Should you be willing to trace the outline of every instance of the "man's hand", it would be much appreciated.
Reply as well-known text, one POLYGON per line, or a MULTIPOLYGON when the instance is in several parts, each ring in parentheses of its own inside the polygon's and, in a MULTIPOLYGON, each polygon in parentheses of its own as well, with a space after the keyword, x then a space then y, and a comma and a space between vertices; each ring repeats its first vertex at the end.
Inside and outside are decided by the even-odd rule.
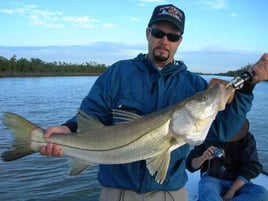
POLYGON ((202 164, 206 161, 211 159, 215 157, 214 156, 213 153, 215 148, 214 146, 210 146, 210 147, 205 150, 207 151, 204 151, 202 155, 193 159, 191 163, 192 163, 192 167, 195 169, 196 169, 200 168, 202 164))
POLYGON ((257 83, 263 81, 268 80, 268 53, 263 54, 262 56, 257 63, 252 66, 249 70, 250 71, 254 71, 255 73, 252 79, 252 83, 257 83))
POLYGON ((228 200, 233 198, 235 194, 235 192, 230 189, 224 194, 223 199, 223 201, 228 201, 228 200))
MULTIPOLYGON (((40 152, 41 155, 48 156, 55 156, 62 157, 64 154, 59 145, 53 144, 54 143, 50 143, 46 146, 41 147, 40 152)), ((49 128, 48 128, 45 133, 44 138, 48 138, 53 134, 62 134, 71 133, 70 129, 68 127, 64 126, 54 126, 49 128)))
POLYGON ((245 185, 245 182, 238 178, 237 178, 229 189, 224 195, 223 197, 223 201, 227 201, 235 196, 235 193, 245 185))

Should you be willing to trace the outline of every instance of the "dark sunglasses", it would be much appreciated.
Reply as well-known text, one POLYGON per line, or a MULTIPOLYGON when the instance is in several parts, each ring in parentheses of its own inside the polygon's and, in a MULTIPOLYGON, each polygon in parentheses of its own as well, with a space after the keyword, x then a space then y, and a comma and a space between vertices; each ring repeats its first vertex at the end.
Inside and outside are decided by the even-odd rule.
POLYGON ((170 33, 166 33, 161 30, 156 28, 148 27, 148 28, 150 31, 153 37, 154 36, 156 38, 160 39, 164 37, 165 36, 167 36, 167 39, 171 42, 175 42, 179 41, 179 40, 181 37, 181 35, 177 34, 170 33))

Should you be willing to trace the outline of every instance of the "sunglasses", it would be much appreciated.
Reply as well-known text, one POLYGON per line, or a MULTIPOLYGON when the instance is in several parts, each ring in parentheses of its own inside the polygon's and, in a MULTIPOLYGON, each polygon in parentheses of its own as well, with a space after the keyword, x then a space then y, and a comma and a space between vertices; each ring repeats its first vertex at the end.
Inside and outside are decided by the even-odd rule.
POLYGON ((148 28, 152 35, 153 36, 156 38, 160 39, 164 37, 165 36, 167 36, 167 39, 171 42, 176 42, 180 40, 181 36, 182 35, 170 33, 166 33, 161 30, 156 28, 148 27, 148 28))

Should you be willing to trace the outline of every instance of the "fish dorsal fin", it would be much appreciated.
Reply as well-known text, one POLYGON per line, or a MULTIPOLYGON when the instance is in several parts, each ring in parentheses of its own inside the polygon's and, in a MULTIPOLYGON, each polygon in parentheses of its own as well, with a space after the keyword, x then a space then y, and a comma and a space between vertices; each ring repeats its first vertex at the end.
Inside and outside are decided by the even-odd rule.
POLYGON ((146 165, 149 171, 152 176, 155 176, 155 180, 159 183, 162 184, 164 181, 166 177, 167 172, 170 161, 170 150, 169 148, 165 150, 160 154, 155 157, 150 158, 146 160, 146 165))
POLYGON ((70 170, 69 174, 70 176, 74 176, 79 174, 85 170, 90 166, 90 164, 76 158, 70 157, 69 160, 70 170))
POLYGON ((77 122, 79 131, 81 131, 91 129, 96 129, 104 127, 104 125, 99 121, 93 118, 86 113, 80 109, 78 111, 77 118, 77 122))
POLYGON ((141 116, 137 114, 130 112, 122 110, 116 109, 112 109, 113 119, 115 123, 116 124, 121 123, 125 123, 133 121, 140 118, 141 116))

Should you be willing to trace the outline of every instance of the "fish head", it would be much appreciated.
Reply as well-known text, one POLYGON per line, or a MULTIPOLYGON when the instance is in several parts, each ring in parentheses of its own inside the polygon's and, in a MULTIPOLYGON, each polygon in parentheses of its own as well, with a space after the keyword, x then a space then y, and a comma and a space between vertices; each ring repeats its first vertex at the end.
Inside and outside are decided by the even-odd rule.
POLYGON ((191 97, 185 100, 182 105, 178 105, 173 114, 171 120, 170 127, 171 131, 175 137, 183 137, 185 142, 191 144, 189 145, 194 145, 199 144, 204 140, 212 123, 216 116, 218 112, 224 109, 227 101, 231 93, 227 91, 225 86, 217 83, 212 86, 208 88, 208 89, 198 93, 191 97))
POLYGON ((218 111, 224 110, 227 101, 230 94, 229 94, 224 85, 217 83, 210 87, 206 90, 198 93, 191 98, 185 104, 185 108, 191 115, 197 119, 202 119, 209 118, 214 115, 218 113, 218 111))

